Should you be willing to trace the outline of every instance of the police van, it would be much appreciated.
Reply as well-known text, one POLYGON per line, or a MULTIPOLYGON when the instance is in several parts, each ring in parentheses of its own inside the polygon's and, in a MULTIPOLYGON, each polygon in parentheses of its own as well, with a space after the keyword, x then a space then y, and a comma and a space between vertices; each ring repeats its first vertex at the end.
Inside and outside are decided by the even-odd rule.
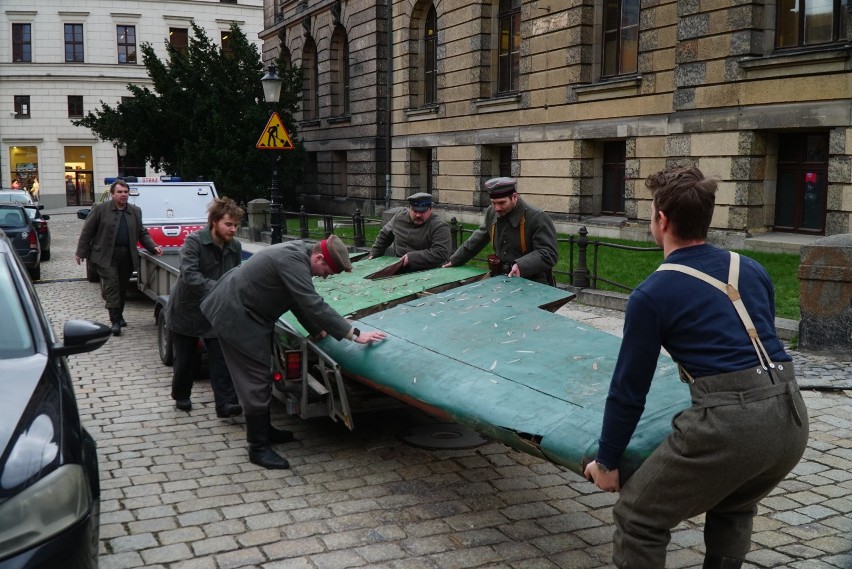
MULTIPOLYGON (((142 210, 143 224, 152 238, 165 251, 176 250, 182 246, 190 233, 206 227, 209 205, 218 196, 214 183, 209 181, 184 182, 181 178, 173 176, 162 176, 158 177, 124 177, 129 187, 129 203, 134 204, 142 210)), ((100 203, 110 200, 109 186, 119 178, 104 178, 105 188, 100 197, 100 203)), ((87 279, 91 282, 98 282, 97 272, 87 262, 87 279)), ((77 211, 78 218, 85 219, 91 208, 85 208, 77 211)))

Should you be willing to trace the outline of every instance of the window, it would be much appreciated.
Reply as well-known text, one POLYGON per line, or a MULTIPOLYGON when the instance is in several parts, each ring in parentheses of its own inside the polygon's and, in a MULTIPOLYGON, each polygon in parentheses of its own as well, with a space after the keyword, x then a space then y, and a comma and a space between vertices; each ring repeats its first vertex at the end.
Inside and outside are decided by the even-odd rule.
POLYGON ((847 0, 778 0, 777 21, 776 48, 787 48, 828 43, 836 41, 844 41, 847 37, 847 0))
POLYGON ((310 120, 319 118, 318 74, 318 68, 316 44, 312 38, 307 37, 303 48, 302 59, 303 80, 302 93, 302 112, 303 120, 310 120))
POLYGON ((83 24, 64 24, 65 58, 65 62, 84 62, 83 29, 83 24))
POLYGON ((778 155, 778 172, 774 229, 782 231, 789 231, 801 233, 823 234, 825 227, 829 142, 827 133, 792 133, 779 136, 778 155))
POLYGON ((188 48, 188 30, 185 28, 169 28, 169 42, 172 47, 181 54, 185 54, 188 48))
POLYGON ((349 92, 350 88, 349 81, 349 61, 348 38, 343 26, 336 26, 332 36, 331 49, 332 97, 333 115, 339 116, 349 114, 349 92))
POLYGON ((623 215, 625 211, 625 181, 626 143, 622 141, 604 142, 603 152, 602 191, 601 214, 623 215))
POLYGON ((223 54, 227 54, 232 55, 234 52, 233 46, 231 44, 231 31, 222 31, 220 35, 221 43, 221 50, 223 54))
POLYGON ((496 177, 511 177, 512 157, 512 146, 498 146, 498 159, 496 177))
POLYGON ((16 114, 16 118, 30 118, 31 114, 30 101, 30 97, 27 95, 15 95, 14 98, 14 110, 16 114))
POLYGON ((520 30, 521 18, 520 9, 522 0, 500 0, 498 17, 499 21, 498 70, 498 93, 507 93, 519 90, 519 79, 521 36, 520 30))
POLYGON ((32 62, 32 47, 31 24, 12 24, 12 31, 13 62, 32 62))
POLYGON ((432 104, 437 102, 437 19, 435 7, 431 6, 427 14, 424 37, 423 79, 424 85, 424 104, 432 104))
POLYGON ((433 155, 433 149, 428 147, 422 148, 411 148, 410 176, 410 185, 412 189, 411 193, 426 192, 432 194, 434 191, 434 185, 433 170, 434 166, 433 155))
POLYGON ((70 95, 67 97, 68 111, 68 118, 80 118, 84 116, 83 100, 83 96, 75 95, 70 95))
POLYGON ((602 58, 602 76, 606 77, 634 73, 638 70, 638 45, 639 23, 640 0, 605 0, 604 8, 602 58))
POLYGON ((117 40, 118 64, 133 64, 137 63, 136 45, 135 26, 129 26, 120 25, 116 26, 117 40))

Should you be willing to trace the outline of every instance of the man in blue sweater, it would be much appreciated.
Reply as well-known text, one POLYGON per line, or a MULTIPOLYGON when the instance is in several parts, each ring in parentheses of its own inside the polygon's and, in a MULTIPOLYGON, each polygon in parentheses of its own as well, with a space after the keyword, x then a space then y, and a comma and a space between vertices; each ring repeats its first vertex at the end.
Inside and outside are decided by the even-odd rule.
POLYGON ((714 208, 716 182, 705 178, 697 168, 672 168, 650 176, 646 183, 653 196, 650 232, 664 251, 665 263, 630 295, 626 309, 623 341, 608 395, 597 457, 585 468, 585 476, 603 490, 621 493, 613 511, 615 525, 613 561, 618 568, 664 568, 671 528, 684 520, 706 512, 704 536, 706 553, 703 569, 739 569, 750 547, 753 520, 759 502, 792 470, 803 454, 808 438, 808 416, 796 383, 792 363, 774 329, 774 287, 764 268, 754 261, 705 243, 714 208), (692 406, 674 417, 672 433, 627 482, 619 480, 619 462, 641 416, 661 347, 677 362, 692 395, 692 406))

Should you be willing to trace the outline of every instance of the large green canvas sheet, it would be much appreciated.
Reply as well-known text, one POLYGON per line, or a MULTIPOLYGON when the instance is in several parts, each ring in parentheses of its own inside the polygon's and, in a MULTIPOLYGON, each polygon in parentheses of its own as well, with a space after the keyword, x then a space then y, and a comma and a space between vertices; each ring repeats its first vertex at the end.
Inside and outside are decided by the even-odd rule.
MULTIPOLYGON (((361 329, 380 329, 388 335, 387 341, 368 346, 326 338, 317 345, 352 375, 382 391, 528 453, 548 459, 579 473, 595 453, 609 383, 621 343, 619 338, 539 307, 568 301, 573 294, 519 278, 493 277, 429 296, 418 298, 356 320, 361 329)), ((621 465, 622 475, 630 475, 670 432, 671 417, 690 403, 688 388, 679 381, 676 365, 670 358, 661 354, 644 413, 621 465)), ((327 301, 345 314, 351 298, 333 295, 341 288, 330 279, 320 284, 327 301)), ((380 288, 358 296, 383 296, 380 288)))

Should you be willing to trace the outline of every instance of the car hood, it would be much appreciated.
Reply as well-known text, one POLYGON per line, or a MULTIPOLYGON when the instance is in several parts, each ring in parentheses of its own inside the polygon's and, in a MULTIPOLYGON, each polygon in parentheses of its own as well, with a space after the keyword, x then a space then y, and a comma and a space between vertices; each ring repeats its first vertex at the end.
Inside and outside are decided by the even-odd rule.
POLYGON ((3 454, 44 372, 47 362, 47 355, 38 353, 31 356, 3 360, 0 372, 0 389, 3 395, 0 399, 0 455, 3 454))

